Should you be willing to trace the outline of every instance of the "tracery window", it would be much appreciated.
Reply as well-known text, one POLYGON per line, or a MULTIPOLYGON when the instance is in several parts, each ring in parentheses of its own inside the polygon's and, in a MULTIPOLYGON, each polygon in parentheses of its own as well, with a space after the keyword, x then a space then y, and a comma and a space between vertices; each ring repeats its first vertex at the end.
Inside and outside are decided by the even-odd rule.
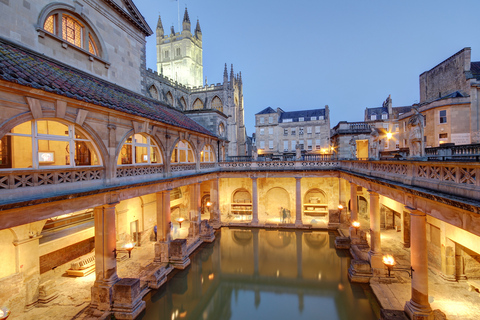
POLYGON ((213 110, 214 109, 218 110, 222 112, 223 112, 223 106, 222 102, 218 96, 215 96, 213 99, 211 105, 213 110))
POLYGON ((202 151, 201 152, 201 157, 200 161, 203 162, 214 162, 215 160, 215 156, 213 148, 209 145, 205 145, 202 151))
POLYGON ((154 141, 150 136, 142 134, 134 134, 126 140, 121 149, 117 161, 117 165, 146 164, 164 163, 162 157, 158 147, 154 141))
POLYGON ((170 91, 166 93, 167 102, 168 104, 173 106, 173 96, 171 92, 170 91))
POLYGON ((202 101, 201 100, 197 98, 194 103, 193 105, 193 109, 196 110, 203 109, 204 106, 202 101))
POLYGON ((194 153, 193 155, 193 150, 189 142, 185 140, 182 140, 177 143, 172 153, 171 159, 171 163, 190 163, 195 162, 194 153))
POLYGON ((150 85, 149 92, 150 94, 153 99, 159 100, 159 96, 158 91, 154 85, 152 85, 151 87, 150 85))
POLYGON ((83 49, 96 56, 100 56, 100 54, 95 36, 91 29, 84 22, 70 14, 57 10, 50 14, 44 21, 43 29, 51 34, 61 38, 71 44, 83 49))
POLYGON ((0 140, 0 168, 31 168, 36 169, 46 166, 68 166, 68 167, 101 165, 97 150, 91 140, 79 129, 73 125, 51 120, 32 120, 16 126, 0 140))

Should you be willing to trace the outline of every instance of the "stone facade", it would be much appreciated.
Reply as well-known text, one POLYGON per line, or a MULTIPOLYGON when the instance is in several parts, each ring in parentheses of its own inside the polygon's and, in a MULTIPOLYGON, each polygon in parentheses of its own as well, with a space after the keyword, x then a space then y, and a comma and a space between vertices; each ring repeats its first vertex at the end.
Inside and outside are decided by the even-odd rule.
POLYGON ((256 146, 259 154, 274 154, 291 153, 296 151, 296 146, 299 145, 301 150, 309 152, 318 152, 329 153, 330 141, 330 124, 329 109, 326 105, 324 109, 316 109, 290 112, 286 112, 279 108, 275 110, 269 107, 263 110, 255 115, 255 124, 256 130, 255 134, 256 140, 256 146))

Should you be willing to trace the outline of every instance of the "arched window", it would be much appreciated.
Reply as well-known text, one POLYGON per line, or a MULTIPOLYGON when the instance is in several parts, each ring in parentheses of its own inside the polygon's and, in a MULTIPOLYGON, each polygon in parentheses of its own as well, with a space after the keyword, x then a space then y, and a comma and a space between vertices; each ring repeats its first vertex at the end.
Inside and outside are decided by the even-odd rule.
POLYGON ((215 96, 212 101, 211 105, 212 109, 215 109, 220 111, 223 112, 223 106, 222 102, 218 96, 215 96))
POLYGON ((96 148, 90 139, 79 129, 73 125, 51 120, 33 120, 21 124, 15 127, 1 139, 0 148, 0 168, 31 168, 36 169, 46 166, 70 166, 68 167, 101 165, 96 148))
POLYGON ((88 25, 79 18, 62 10, 55 10, 47 16, 43 24, 43 29, 47 32, 56 36, 75 46, 83 49, 94 55, 98 56, 102 55, 99 51, 98 41, 96 40, 96 36, 88 25))
POLYGON ((195 162, 193 151, 193 150, 189 142, 185 140, 181 140, 183 141, 179 141, 172 152, 171 163, 190 163, 195 162))
POLYGON ((127 138, 120 151, 117 161, 117 165, 145 164, 153 164, 157 163, 161 164, 163 161, 159 149, 152 138, 150 136, 142 134, 135 134, 127 138))
POLYGON ((202 151, 201 152, 201 157, 200 161, 203 162, 215 162, 215 154, 213 148, 209 145, 205 145, 202 151))
POLYGON ((184 98, 182 97, 180 100, 181 108, 182 110, 186 110, 186 103, 184 98))
POLYGON ((204 109, 203 108, 204 106, 202 101, 198 98, 197 98, 194 103, 193 105, 193 109, 196 110, 204 109))
POLYGON ((168 91, 166 95, 167 103, 172 106, 173 106, 173 96, 170 91, 169 92, 168 91))
POLYGON ((157 88, 153 85, 151 87, 150 85, 149 92, 150 94, 153 99, 159 100, 159 96, 157 88))

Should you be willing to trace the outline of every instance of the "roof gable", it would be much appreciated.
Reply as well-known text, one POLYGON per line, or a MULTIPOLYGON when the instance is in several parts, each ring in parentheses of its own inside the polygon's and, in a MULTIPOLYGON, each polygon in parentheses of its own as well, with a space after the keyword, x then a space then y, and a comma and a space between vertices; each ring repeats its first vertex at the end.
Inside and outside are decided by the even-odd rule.
POLYGON ((132 0, 103 0, 108 4, 120 14, 130 21, 130 22, 147 36, 152 35, 153 32, 144 18, 135 5, 132 0), (123 2, 124 8, 116 2, 123 2), (126 8, 127 10, 123 9, 126 8))
POLYGON ((255 115, 265 114, 278 113, 270 107, 268 107, 264 109, 255 115))

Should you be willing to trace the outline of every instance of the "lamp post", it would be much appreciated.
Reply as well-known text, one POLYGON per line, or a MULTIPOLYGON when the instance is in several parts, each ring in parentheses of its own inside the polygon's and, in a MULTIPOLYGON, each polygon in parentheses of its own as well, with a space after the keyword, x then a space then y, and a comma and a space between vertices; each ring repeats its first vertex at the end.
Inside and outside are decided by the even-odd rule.
POLYGON ((414 269, 410 266, 410 268, 394 268, 396 262, 393 256, 388 254, 383 256, 382 261, 387 268, 388 272, 388 277, 392 276, 391 275, 391 271, 393 270, 400 271, 404 271, 408 273, 410 278, 414 277, 413 276, 414 269))
POLYGON ((358 235, 358 231, 360 227, 360 222, 358 221, 352 221, 352 226, 355 230, 355 234, 358 235))
POLYGON ((177 223, 179 223, 179 228, 181 228, 181 225, 182 223, 185 219, 182 217, 176 219, 177 223))
POLYGON ((344 208, 342 204, 340 204, 338 205, 339 213, 339 223, 341 223, 341 215, 343 208, 344 208))
MULTIPOLYGON (((125 251, 127 251, 129 255, 129 258, 131 258, 131 252, 134 248, 135 247, 135 243, 133 242, 128 242, 120 249, 115 248, 113 251, 115 259, 116 257, 117 259, 118 252, 125 251)), ((1 317, 0 319, 1 320, 1 317)))

